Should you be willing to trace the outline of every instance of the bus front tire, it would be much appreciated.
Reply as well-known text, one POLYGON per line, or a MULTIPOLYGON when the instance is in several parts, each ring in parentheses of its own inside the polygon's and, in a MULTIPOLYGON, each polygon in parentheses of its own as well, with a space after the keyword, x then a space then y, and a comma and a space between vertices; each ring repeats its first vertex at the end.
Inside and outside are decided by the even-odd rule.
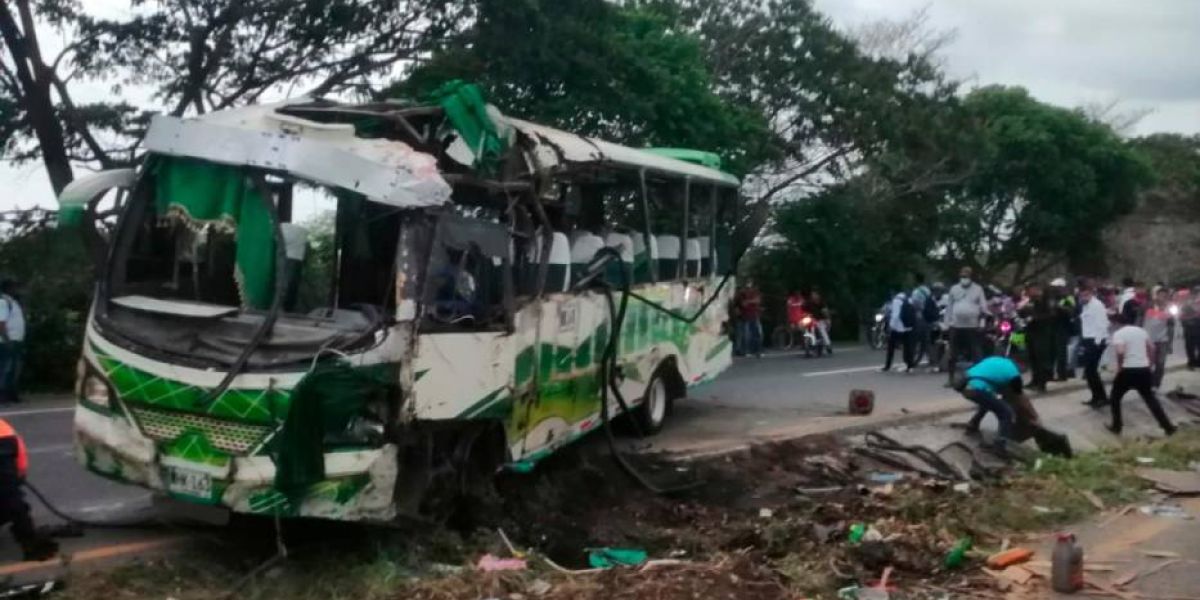
POLYGON ((655 373, 647 386, 642 402, 634 412, 635 419, 639 428, 642 433, 648 435, 657 433, 662 430, 667 418, 672 411, 674 401, 684 395, 680 389, 683 387, 681 378, 670 364, 663 364, 655 373))

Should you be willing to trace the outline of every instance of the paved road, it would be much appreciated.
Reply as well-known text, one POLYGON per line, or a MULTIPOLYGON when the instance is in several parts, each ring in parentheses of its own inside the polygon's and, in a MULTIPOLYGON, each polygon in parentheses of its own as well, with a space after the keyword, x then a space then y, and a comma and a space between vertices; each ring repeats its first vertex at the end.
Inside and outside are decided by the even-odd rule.
MULTIPOLYGON (((22 406, 0 410, 0 417, 7 419, 24 438, 30 455, 28 480, 50 498, 62 511, 89 518, 124 513, 128 510, 144 507, 149 504, 149 495, 145 490, 115 483, 85 471, 75 459, 72 438, 73 402, 66 398, 59 400, 34 401, 22 406)), ((34 509, 35 521, 44 522, 52 519, 39 502, 30 496, 29 503, 34 509)))
POLYGON ((737 359, 733 368, 713 382, 693 390, 691 394, 693 400, 727 407, 785 411, 792 414, 818 416, 835 414, 846 409, 848 394, 853 389, 876 390, 878 402, 889 405, 924 399, 932 393, 944 395, 940 387, 946 380, 945 375, 932 374, 925 368, 910 374, 899 372, 881 373, 885 353, 860 346, 840 349, 832 356, 810 359, 794 353, 768 354, 760 358, 737 359))

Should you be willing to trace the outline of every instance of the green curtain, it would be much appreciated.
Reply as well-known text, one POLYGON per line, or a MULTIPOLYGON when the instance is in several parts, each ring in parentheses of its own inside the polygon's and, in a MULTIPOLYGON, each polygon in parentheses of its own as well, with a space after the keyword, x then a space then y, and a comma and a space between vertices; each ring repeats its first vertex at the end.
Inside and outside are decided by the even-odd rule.
POLYGON ((274 293, 276 241, 273 222, 257 188, 248 178, 241 168, 185 158, 171 157, 158 160, 153 168, 156 176, 156 208, 160 215, 176 215, 195 225, 209 225, 236 232, 236 277, 243 304, 255 309, 268 309, 272 303, 274 293))
POLYGON ((475 158, 475 166, 485 172, 492 172, 497 169, 508 143, 497 125, 488 113, 483 91, 478 85, 457 80, 452 80, 439 87, 430 95, 443 108, 447 119, 461 135, 464 142, 471 148, 475 158))

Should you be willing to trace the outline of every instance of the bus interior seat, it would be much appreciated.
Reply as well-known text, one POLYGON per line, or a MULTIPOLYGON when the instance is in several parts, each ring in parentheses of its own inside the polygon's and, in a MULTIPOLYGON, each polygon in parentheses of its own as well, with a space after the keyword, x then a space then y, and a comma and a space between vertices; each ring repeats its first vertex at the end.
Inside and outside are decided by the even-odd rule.
POLYGON ((676 279, 680 276, 677 270, 681 254, 681 248, 680 237, 676 235, 658 235, 656 240, 659 255, 658 262, 658 266, 659 280, 667 281, 676 279))
POLYGON ((603 239, 599 236, 589 232, 585 232, 577 236, 572 244, 570 257, 573 268, 574 276, 577 280, 586 270, 586 266, 592 261, 598 251, 605 247, 603 239))
POLYGON ((549 254, 546 287, 547 293, 562 293, 568 291, 570 286, 571 262, 572 257, 570 243, 565 233, 555 231, 552 235, 552 240, 549 254))
POLYGON ((699 277, 701 273, 701 245, 698 238, 688 238, 685 247, 685 269, 686 277, 691 278, 699 277))
POLYGON ((634 282, 638 284, 653 282, 653 273, 650 267, 653 261, 657 261, 659 257, 657 239, 653 236, 646 236, 641 234, 632 235, 634 258, 634 282), (646 241, 648 238, 650 245, 650 251, 647 256, 646 249, 646 241))
POLYGON ((632 278, 634 262, 634 245, 632 237, 628 234, 617 232, 607 234, 605 241, 607 247, 616 249, 621 257, 621 265, 614 262, 608 264, 606 275, 608 282, 614 285, 619 285, 625 277, 632 278), (620 272, 624 270, 625 276, 620 272))
POLYGON ((716 266, 712 254, 711 238, 708 236, 701 236, 695 239, 700 243, 700 262, 701 276, 708 277, 713 276, 716 271, 716 266))

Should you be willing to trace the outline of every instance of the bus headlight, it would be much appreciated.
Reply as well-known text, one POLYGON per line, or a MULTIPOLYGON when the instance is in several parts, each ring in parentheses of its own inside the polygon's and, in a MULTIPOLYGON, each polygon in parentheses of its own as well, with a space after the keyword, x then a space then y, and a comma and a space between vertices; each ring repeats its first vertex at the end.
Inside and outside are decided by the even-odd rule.
POLYGON ((81 385, 81 398, 96 405, 108 408, 111 404, 111 392, 107 382, 95 373, 88 373, 84 378, 81 385))

